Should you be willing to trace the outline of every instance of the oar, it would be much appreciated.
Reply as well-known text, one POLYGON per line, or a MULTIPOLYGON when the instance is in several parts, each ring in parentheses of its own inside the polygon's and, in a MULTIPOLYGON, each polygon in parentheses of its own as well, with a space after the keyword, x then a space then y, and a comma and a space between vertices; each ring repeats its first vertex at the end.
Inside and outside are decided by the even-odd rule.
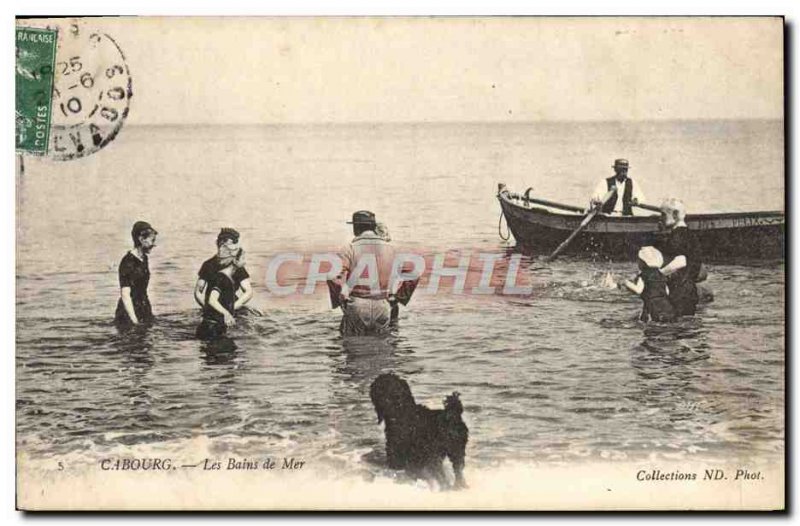
POLYGON ((636 203, 632 205, 642 209, 659 213, 662 211, 660 207, 655 206, 642 203, 636 203))
POLYGON ((542 199, 530 197, 529 194, 530 189, 523 195, 515 193, 509 192, 506 188, 505 184, 501 183, 498 186, 498 195, 504 193, 510 198, 522 200, 529 203, 537 204, 566 211, 583 213, 586 209, 577 206, 564 204, 542 199))
POLYGON ((566 240, 561 243, 551 255, 546 258, 546 261, 551 261, 557 257, 569 244, 593 219, 602 209, 602 208, 616 193, 616 187, 614 187, 607 192, 600 203, 595 206, 586 216, 575 230, 566 240))
POLYGON ((576 206, 563 204, 547 200, 536 198, 528 198, 522 197, 522 199, 528 202, 545 206, 563 210, 573 212, 579 212, 581 213, 585 211, 585 208, 578 207, 576 206))

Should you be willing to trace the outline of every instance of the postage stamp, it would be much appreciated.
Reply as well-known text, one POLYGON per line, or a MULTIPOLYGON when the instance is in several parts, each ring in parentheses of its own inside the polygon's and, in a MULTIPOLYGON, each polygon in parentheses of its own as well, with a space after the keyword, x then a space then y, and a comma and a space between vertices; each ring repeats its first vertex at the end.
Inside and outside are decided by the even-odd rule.
POLYGON ((57 31, 53 30, 24 27, 17 27, 16 32, 16 70, 15 75, 16 97, 15 117, 16 139, 16 149, 21 152, 36 154, 43 154, 47 153, 52 113, 52 94, 57 38, 57 31))

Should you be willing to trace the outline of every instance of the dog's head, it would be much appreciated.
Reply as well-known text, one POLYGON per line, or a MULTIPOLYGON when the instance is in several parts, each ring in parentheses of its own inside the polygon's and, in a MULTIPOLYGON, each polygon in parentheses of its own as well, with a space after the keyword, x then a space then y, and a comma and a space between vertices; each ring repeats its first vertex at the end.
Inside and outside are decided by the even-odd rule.
POLYGON ((445 398, 443 402, 445 411, 445 414, 449 417, 459 417, 463 412, 463 408, 462 404, 460 400, 460 393, 454 392, 445 398))
POLYGON ((373 382, 370 389, 370 396, 378 418, 378 423, 383 422, 387 418, 396 418, 413 411, 416 405, 408 383, 393 373, 379 375, 373 382))

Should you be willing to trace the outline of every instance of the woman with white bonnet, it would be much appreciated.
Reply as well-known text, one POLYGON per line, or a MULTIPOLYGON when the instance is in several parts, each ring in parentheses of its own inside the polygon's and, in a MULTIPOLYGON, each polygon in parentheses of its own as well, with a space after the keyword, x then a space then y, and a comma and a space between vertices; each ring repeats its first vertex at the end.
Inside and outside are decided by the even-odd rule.
POLYGON ((663 264, 663 256, 659 250, 651 246, 645 246, 638 251, 638 262, 640 273, 633 282, 627 280, 620 284, 641 297, 644 303, 640 319, 646 322, 651 320, 659 322, 670 322, 676 320, 676 313, 669 300, 668 293, 667 279, 660 271, 663 264))
POLYGON ((661 206, 663 228, 669 232, 664 241, 656 244, 663 254, 665 263, 661 269, 662 274, 667 277, 667 282, 670 292, 670 300, 678 316, 694 315, 699 299, 696 283, 703 280, 702 269, 702 258, 697 244, 685 221, 686 211, 683 203, 679 199, 672 198, 664 201, 661 206))

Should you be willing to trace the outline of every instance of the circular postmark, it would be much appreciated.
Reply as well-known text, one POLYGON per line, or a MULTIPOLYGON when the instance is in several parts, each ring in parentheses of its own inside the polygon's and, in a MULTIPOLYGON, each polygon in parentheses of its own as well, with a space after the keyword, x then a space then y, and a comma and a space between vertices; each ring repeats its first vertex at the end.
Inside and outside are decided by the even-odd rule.
POLYGON ((88 156, 102 149, 116 137, 126 120, 132 95, 132 82, 124 54, 114 39, 104 33, 89 30, 74 24, 59 35, 59 46, 55 67, 55 80, 53 89, 50 155, 55 160, 69 160, 88 156))

